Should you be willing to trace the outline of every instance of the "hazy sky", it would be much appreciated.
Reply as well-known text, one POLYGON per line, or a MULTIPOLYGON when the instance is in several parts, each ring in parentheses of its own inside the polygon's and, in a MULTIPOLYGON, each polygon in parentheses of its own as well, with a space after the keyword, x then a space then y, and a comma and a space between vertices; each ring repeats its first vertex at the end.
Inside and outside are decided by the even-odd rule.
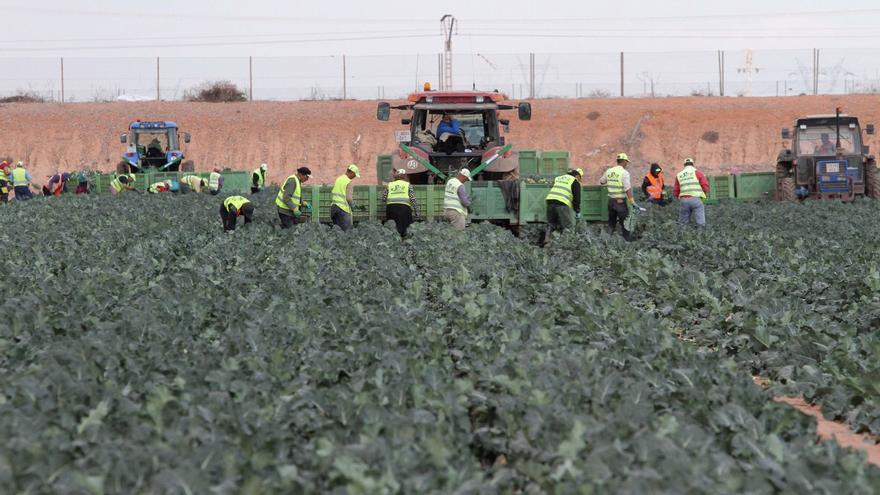
POLYGON ((441 49, 439 18, 444 14, 454 14, 459 20, 458 34, 453 38, 454 51, 469 53, 650 51, 759 48, 803 48, 880 47, 880 3, 875 0, 851 0, 844 2, 805 0, 743 0, 732 2, 669 0, 558 1, 546 0, 457 0, 417 2, 410 0, 355 1, 323 0, 305 1, 153 0, 138 2, 115 0, 0 0, 3 23, 0 56, 249 56, 405 54, 435 53, 441 49))

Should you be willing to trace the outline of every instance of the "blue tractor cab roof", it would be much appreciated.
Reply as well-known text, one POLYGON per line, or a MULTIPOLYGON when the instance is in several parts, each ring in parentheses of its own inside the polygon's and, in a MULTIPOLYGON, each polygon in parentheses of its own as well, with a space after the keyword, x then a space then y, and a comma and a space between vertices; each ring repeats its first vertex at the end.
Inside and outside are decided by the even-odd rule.
POLYGON ((130 127, 132 129, 155 129, 176 128, 178 127, 176 123, 171 121, 143 122, 141 121, 131 122, 130 127))

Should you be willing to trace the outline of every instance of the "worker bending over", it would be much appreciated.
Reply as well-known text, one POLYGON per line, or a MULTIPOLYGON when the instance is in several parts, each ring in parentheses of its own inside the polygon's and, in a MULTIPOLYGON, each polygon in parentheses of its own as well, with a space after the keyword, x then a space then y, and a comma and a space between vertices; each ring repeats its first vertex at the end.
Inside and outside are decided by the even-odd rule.
POLYGON ((302 184, 309 180, 311 173, 310 169, 306 167, 299 167, 294 175, 290 175, 284 182, 276 197, 275 202, 276 207, 281 223, 281 228, 285 229, 300 222, 299 221, 304 209, 308 210, 310 207, 302 198, 302 184))
POLYGON ((11 180, 13 184, 16 200, 22 200, 31 199, 33 195, 30 188, 39 189, 34 183, 33 185, 31 174, 25 169, 22 161, 18 161, 11 173, 11 180))
POLYGON ((343 231, 347 231, 351 229, 353 225, 353 210, 354 206, 353 195, 353 178, 360 177, 358 165, 350 164, 345 173, 337 178, 332 189, 332 202, 330 210, 332 224, 340 227, 343 231))
POLYGON ((616 225, 620 225, 623 237, 628 241, 633 240, 631 233, 625 227, 624 222, 629 214, 629 208, 635 206, 632 190, 630 173, 626 170, 629 163, 627 153, 618 153, 615 167, 608 168, 600 179, 600 184, 607 186, 608 198, 608 209, 609 217, 608 222, 609 232, 613 234, 616 230, 616 225))
POLYGON ((136 178, 134 174, 128 173, 130 174, 122 174, 113 179, 110 184, 112 194, 117 195, 127 191, 136 191, 134 188, 134 183, 136 182, 136 178))
POLYGON ((393 181, 389 183, 382 194, 381 201, 386 204, 386 218, 394 221, 398 232, 402 238, 406 236, 409 227, 412 223, 414 218, 418 218, 419 214, 418 207, 414 191, 410 186, 405 169, 396 169, 393 174, 393 181))
POLYGON ((664 192, 665 182, 660 165, 656 163, 652 163, 648 174, 644 177, 641 188, 644 195, 648 202, 660 206, 666 206, 668 197, 664 192))
POLYGON ((44 196, 53 196, 58 197, 67 192, 67 184, 71 174, 64 172, 66 173, 55 174, 49 178, 45 186, 42 187, 42 192, 44 196))
POLYGON ((704 201, 710 190, 708 180, 702 171, 696 169, 692 158, 686 158, 683 170, 677 174, 673 192, 674 196, 679 198, 679 223, 683 226, 688 225, 692 216, 696 224, 700 228, 705 227, 706 223, 704 201))
POLYGON ((242 196, 232 196, 225 199, 221 205, 220 210, 220 216, 224 228, 224 232, 230 231, 234 231, 236 227, 238 217, 243 215, 245 225, 252 222, 254 211, 254 206, 249 199, 242 196))
POLYGON ((563 231, 574 227, 576 220, 580 220, 581 186, 584 171, 580 168, 570 170, 567 174, 556 177, 552 187, 545 198, 546 206, 547 225, 539 245, 544 246, 549 242, 553 230, 563 231))
POLYGON ((251 193, 256 193, 260 191, 265 187, 266 181, 266 175, 268 167, 267 163, 263 163, 256 169, 252 172, 252 176, 251 193))
POLYGON ((9 198, 8 197, 10 190, 9 167, 9 163, 5 160, 0 163, 0 202, 4 203, 8 203, 9 198))
POLYGON ((464 230, 466 225, 466 219, 471 203, 466 188, 462 185, 471 179, 470 171, 466 168, 462 168, 457 176, 448 180, 445 187, 443 207, 444 211, 444 219, 450 223, 455 230, 464 230))
POLYGON ((208 183, 208 190, 211 195, 218 195, 223 186, 224 181, 219 168, 215 167, 209 176, 208 183))
POLYGON ((180 192, 184 194, 190 192, 201 192, 205 188, 207 184, 206 180, 194 175, 184 175, 180 180, 180 192))

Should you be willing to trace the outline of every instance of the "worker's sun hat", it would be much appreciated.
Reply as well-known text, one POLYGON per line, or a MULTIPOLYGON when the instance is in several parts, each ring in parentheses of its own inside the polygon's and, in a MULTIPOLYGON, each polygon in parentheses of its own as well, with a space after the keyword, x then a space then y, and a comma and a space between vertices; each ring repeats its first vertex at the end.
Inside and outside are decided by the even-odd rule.
POLYGON ((569 171, 569 173, 575 173, 582 177, 584 176, 584 172, 582 168, 574 168, 569 171))
POLYGON ((459 175, 460 175, 469 179, 471 179, 471 174, 469 169, 465 168, 464 168, 460 170, 459 175))
POLYGON ((311 176, 312 172, 311 171, 308 167, 301 167, 297 169, 297 172, 307 177, 307 178, 311 176))
POLYGON ((625 153, 619 153, 617 156, 616 160, 620 161, 621 160, 629 161, 628 155, 625 153))
POLYGON ((347 170, 355 174, 356 177, 360 177, 359 168, 357 165, 352 163, 348 165, 347 170))
POLYGON ((684 165, 692 165, 694 164, 694 160, 691 158, 686 158, 684 161, 684 165))
POLYGON ((260 169, 264 171, 266 171, 268 167, 269 166, 265 163, 263 163, 260 165, 260 169))

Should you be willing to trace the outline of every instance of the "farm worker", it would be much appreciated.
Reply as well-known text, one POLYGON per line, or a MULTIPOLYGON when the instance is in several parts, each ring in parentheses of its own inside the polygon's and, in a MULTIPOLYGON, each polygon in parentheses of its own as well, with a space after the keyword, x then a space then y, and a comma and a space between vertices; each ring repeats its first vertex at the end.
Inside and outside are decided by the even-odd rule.
POLYGON ((830 137, 828 133, 823 133, 820 135, 821 143, 815 147, 815 155, 836 155, 836 148, 835 144, 830 141, 830 137))
POLYGON ((31 175, 24 167, 23 161, 18 161, 11 173, 11 179, 14 187, 15 197, 16 199, 25 200, 33 197, 30 188, 37 189, 37 186, 33 184, 31 175))
POLYGON ((115 195, 127 191, 135 191, 133 185, 136 181, 136 178, 134 174, 129 173, 120 175, 113 179, 110 184, 111 188, 111 193, 115 195))
POLYGON ((463 183, 469 181, 471 177, 470 171, 466 168, 462 168, 456 177, 449 179, 446 184, 443 203, 444 217, 456 230, 464 230, 466 223, 466 219, 471 203, 466 188, 463 187, 463 183))
POLYGON ((552 232, 556 230, 562 231, 574 227, 576 219, 580 220, 581 186, 584 171, 580 168, 570 170, 567 174, 556 177, 550 190, 545 198, 547 219, 548 224, 541 239, 542 246, 548 242, 552 232))
POLYGON ((205 188, 207 184, 206 180, 194 175, 184 175, 180 180, 180 187, 181 193, 186 193, 191 191, 196 192, 201 192, 205 188))
POLYGON ((458 136, 460 135, 460 125, 458 121, 452 118, 451 114, 446 114, 442 115, 441 121, 438 125, 436 135, 439 140, 443 134, 448 133, 458 136))
POLYGON ((256 193, 260 191, 265 185, 265 178, 268 167, 267 163, 262 163, 258 168, 253 170, 252 177, 251 193, 256 193))
POLYGON ((158 138, 153 138, 147 147, 149 151, 150 149, 155 150, 161 153, 162 151, 161 143, 159 142, 158 138))
POLYGON ((410 186, 405 169, 396 169, 393 174, 393 181, 388 184, 382 195, 381 201, 386 204, 386 218, 395 222, 397 230, 401 237, 405 237, 409 226, 412 224, 414 217, 418 218, 418 207, 414 191, 410 186))
POLYGON ((156 194, 164 192, 170 192, 172 188, 172 182, 169 180, 154 183, 149 186, 148 191, 150 193, 156 194))
POLYGON ((51 176, 46 185, 42 189, 44 196, 52 196, 59 197, 62 193, 67 192, 67 183, 70 177, 70 173, 64 173, 51 176))
POLYGON ((220 169, 215 167, 209 176, 208 183, 208 189, 211 195, 217 195, 223 187, 223 177, 220 172, 220 169))
POLYGON ((304 209, 310 212, 310 206, 306 202, 302 200, 302 184, 309 180, 312 171, 307 167, 299 167, 295 174, 287 177, 277 195, 275 201, 276 208, 281 222, 281 228, 285 229, 298 223, 304 209))
POLYGON ((332 224, 338 226, 344 231, 349 231, 352 227, 352 209, 354 208, 353 193, 353 179, 360 176, 359 169, 356 164, 349 164, 345 173, 337 178, 332 189, 332 204, 330 210, 332 224))
POLYGON ((684 169, 677 174, 673 192, 674 196, 680 199, 679 222, 682 226, 688 225, 692 216, 698 227, 705 227, 706 223, 705 214, 705 208, 703 201, 710 190, 708 180, 702 171, 696 169, 692 157, 684 160, 684 169))
POLYGON ((251 223, 254 211, 254 205, 246 198, 242 196, 232 196, 225 199, 221 205, 220 210, 220 216, 225 231, 235 231, 238 216, 243 216, 245 220, 245 224, 251 223))
POLYGON ((665 206, 668 204, 664 196, 664 189, 665 185, 661 166, 656 163, 652 163, 648 174, 644 177, 641 189, 648 202, 661 206, 665 206))
POLYGON ((89 186, 87 173, 83 170, 78 173, 77 177, 78 183, 74 194, 89 194, 89 186))
POLYGON ((613 235, 619 223, 625 241, 632 240, 631 234, 624 226, 624 222, 629 214, 629 208, 635 205, 632 191, 630 174, 626 169, 629 163, 628 155, 624 153, 618 153, 615 166, 607 169, 598 182, 607 186, 609 219, 608 224, 609 230, 613 235))
POLYGON ((0 163, 0 202, 4 203, 8 203, 8 194, 10 190, 9 177, 9 163, 5 160, 0 163))

